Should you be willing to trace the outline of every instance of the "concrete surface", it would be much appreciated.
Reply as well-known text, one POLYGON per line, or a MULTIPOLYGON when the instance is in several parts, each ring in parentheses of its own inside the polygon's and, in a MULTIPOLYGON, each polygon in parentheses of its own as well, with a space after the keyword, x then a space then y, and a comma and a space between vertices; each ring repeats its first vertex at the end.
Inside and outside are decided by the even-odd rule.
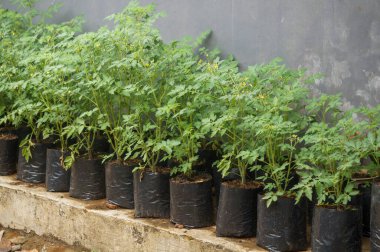
POLYGON ((21 182, 15 179, 15 176, 0 177, 0 224, 7 227, 24 230, 32 230, 38 235, 51 235, 69 244, 79 244, 94 251, 107 252, 144 251, 148 252, 159 251, 187 252, 212 251, 266 251, 255 246, 255 239, 232 239, 219 238, 215 236, 215 227, 189 230, 176 228, 168 220, 160 219, 134 219, 132 210, 120 209, 112 210, 105 208, 105 200, 91 201, 81 201, 69 197, 67 193, 48 193, 42 185, 34 185, 21 182))
MULTIPOLYGON (((283 57, 288 65, 292 67, 307 67, 311 73, 321 72, 326 77, 314 85, 316 92, 322 91, 333 93, 341 92, 345 98, 344 103, 346 108, 362 104, 370 104, 374 105, 380 103, 380 0, 264 0, 140 0, 143 4, 155 2, 158 10, 166 12, 167 16, 159 20, 157 24, 162 33, 164 39, 168 41, 188 35, 196 37, 203 31, 210 29, 214 32, 208 42, 209 47, 219 47, 225 55, 230 53, 237 58, 243 68, 249 65, 266 62, 276 57, 283 57)), ((55 22, 64 21, 78 15, 84 15, 86 22, 83 30, 95 30, 99 27, 106 24, 104 17, 121 10, 128 4, 129 0, 41 0, 39 7, 44 8, 55 2, 63 2, 63 7, 55 18, 55 22)), ((6 7, 10 7, 9 0, 1 0, 2 4, 6 7)))
MULTIPOLYGON (((256 246, 254 238, 241 239, 235 238, 220 238, 215 236, 215 227, 196 229, 178 229, 166 219, 138 219, 133 217, 133 210, 120 209, 112 210, 106 208, 105 200, 89 201, 83 201, 70 198, 67 193, 55 193, 47 192, 43 186, 24 183, 16 180, 15 176, 0 177, 0 224, 3 226, 27 231, 32 230, 38 235, 51 235, 69 244, 81 245, 95 252, 123 252, 127 251, 166 252, 211 252, 218 251, 229 252, 266 251, 256 246)), ((363 251, 369 251, 368 239, 363 239, 363 251)))
MULTIPOLYGON (((67 193, 47 193, 43 184, 37 185, 25 183, 17 180, 15 176, 0 177, 0 224, 5 227, 27 231, 32 230, 38 235, 51 235, 69 244, 81 245, 95 252, 123 252, 128 251, 165 252, 170 251, 197 252, 201 251, 206 252, 222 251, 227 252, 266 251, 257 246, 254 238, 239 239, 235 238, 221 238, 215 236, 215 227, 196 229, 178 229, 166 219, 138 219, 133 217, 133 210, 121 209, 109 210, 105 205, 105 200, 83 201, 70 198, 67 193)), ((363 241, 363 252, 369 251, 369 241, 366 237, 363 241)))

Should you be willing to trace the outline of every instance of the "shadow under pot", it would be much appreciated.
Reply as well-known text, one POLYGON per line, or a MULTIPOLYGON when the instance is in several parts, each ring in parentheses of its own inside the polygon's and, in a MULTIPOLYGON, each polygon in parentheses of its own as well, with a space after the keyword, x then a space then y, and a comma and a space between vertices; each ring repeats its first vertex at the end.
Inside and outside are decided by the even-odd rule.
POLYGON ((18 150, 18 139, 17 135, 11 134, 0 134, 0 176, 4 176, 9 175, 16 173, 16 169, 18 150))
POLYGON ((339 209, 335 207, 321 206, 315 206, 313 214, 313 221, 311 243, 312 251, 318 251, 322 252, 329 251, 361 251, 361 211, 358 209, 339 209))
POLYGON ((207 227, 213 225, 213 215, 212 192, 212 179, 211 175, 205 173, 203 174, 196 175, 192 178, 187 178, 181 175, 171 179, 170 182, 170 221, 173 223, 182 225, 189 228, 194 228, 207 227))
POLYGON ((70 154, 67 152, 62 153, 62 151, 57 149, 47 149, 46 170, 46 185, 47 191, 52 192, 68 192, 70 188, 71 169, 65 169, 62 165, 64 159, 70 154))
POLYGON ((125 208, 130 209, 134 208, 133 181, 133 169, 136 167, 137 163, 129 163, 131 164, 116 161, 112 161, 107 163, 106 168, 106 198, 108 202, 119 206, 125 208))
POLYGON ((47 149, 53 145, 49 143, 36 143, 30 148, 31 156, 28 161, 24 157, 22 154, 22 148, 19 149, 18 161, 17 172, 17 179, 30 183, 44 183, 46 178, 46 159, 47 149))
POLYGON ((95 159, 77 158, 74 162, 71 168, 71 174, 69 195, 74 198, 86 200, 92 200, 101 199, 106 197, 105 182, 105 170, 101 159, 95 159))
POLYGON ((370 230, 371 236, 370 240, 371 246, 371 251, 380 251, 380 182, 378 181, 374 181, 372 185, 371 196, 371 209, 370 230))
POLYGON ((135 213, 135 217, 146 218, 169 218, 170 214, 170 186, 169 188, 170 170, 168 169, 162 169, 158 172, 145 171, 139 170, 134 173, 134 179, 133 183, 134 187, 134 197, 135 213))
POLYGON ((257 223, 257 196, 262 190, 262 186, 258 182, 250 181, 243 185, 241 184, 240 180, 236 180, 232 181, 226 181, 221 184, 219 203, 216 222, 216 235, 220 237, 252 237, 256 235, 257 223))
POLYGON ((267 208, 267 200, 263 199, 264 195, 259 193, 258 198, 258 208, 257 235, 256 237, 258 245, 271 251, 299 251, 306 250, 308 246, 307 239, 307 215, 306 200, 304 199, 297 204, 295 204, 295 199, 290 197, 278 197, 277 201, 271 203, 271 205, 267 208))

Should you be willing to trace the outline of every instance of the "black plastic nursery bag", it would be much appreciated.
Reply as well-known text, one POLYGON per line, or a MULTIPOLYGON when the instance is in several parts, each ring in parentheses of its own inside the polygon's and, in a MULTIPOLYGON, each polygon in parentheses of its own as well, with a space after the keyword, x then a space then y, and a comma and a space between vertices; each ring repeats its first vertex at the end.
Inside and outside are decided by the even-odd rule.
POLYGON ((62 165, 64 158, 68 156, 68 153, 64 153, 63 156, 61 151, 56 149, 49 149, 47 150, 46 173, 46 185, 47 191, 54 192, 68 192, 70 188, 71 169, 64 169, 62 165))
POLYGON ((197 228, 210 226, 214 224, 213 217, 212 190, 212 177, 207 173, 207 180, 200 182, 194 182, 184 183, 178 182, 174 177, 170 182, 170 218, 171 222, 184 225, 186 227, 193 228, 197 228))
POLYGON ((119 206, 124 208, 133 209, 134 207, 133 181, 133 170, 136 165, 130 165, 121 163, 113 162, 108 162, 106 166, 106 195, 107 201, 111 203, 119 206))
POLYGON ((105 170, 101 159, 96 159, 90 160, 82 158, 77 158, 73 164, 71 174, 70 186, 69 195, 72 197, 86 200, 90 200, 101 199, 106 197, 105 183, 105 170))
POLYGON ((167 173, 155 173, 147 171, 138 171, 134 173, 134 193, 135 215, 137 217, 165 218, 169 218, 170 214, 170 193, 169 180, 170 176, 169 172, 167 173))
POLYGON ((12 174, 16 172, 16 168, 18 153, 18 137, 15 135, 10 134, 6 134, 6 137, 1 138, 0 141, 0 176, 4 176, 12 174))
POLYGON ((19 149, 18 163, 17 172, 17 178, 25 182, 34 183, 44 183, 46 178, 46 158, 47 150, 52 144, 40 143, 35 143, 31 148, 31 153, 32 155, 28 162, 22 155, 22 148, 19 149))

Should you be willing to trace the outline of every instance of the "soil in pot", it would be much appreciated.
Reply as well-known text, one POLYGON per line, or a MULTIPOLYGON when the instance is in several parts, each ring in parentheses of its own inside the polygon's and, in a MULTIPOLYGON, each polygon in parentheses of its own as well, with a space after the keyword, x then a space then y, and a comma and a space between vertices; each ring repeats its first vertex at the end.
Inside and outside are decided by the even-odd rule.
POLYGON ((17 157, 18 151, 18 139, 17 135, 11 134, 0 134, 0 176, 4 176, 8 175, 13 174, 16 172, 17 157))
POLYGON ((134 187, 134 197, 135 213, 135 217, 148 218, 170 218, 170 189, 169 185, 170 173, 170 168, 159 168, 156 172, 152 172, 148 170, 139 170, 134 173, 134 179, 133 183, 134 187))
POLYGON ((313 215, 312 234, 311 241, 312 251, 318 251, 322 252, 329 251, 361 251, 361 211, 357 208, 340 209, 332 206, 315 206, 313 215))
POLYGON ((307 211, 306 200, 304 199, 297 204, 295 204, 295 199, 290 197, 280 197, 267 208, 267 201, 263 199, 264 195, 259 193, 258 198, 257 236, 257 245, 258 245, 271 251, 299 251, 306 250, 308 246, 307 239, 307 219, 306 221, 307 211))
POLYGON ((240 180, 222 182, 221 187, 216 223, 216 235, 224 237, 252 237, 256 235, 257 223, 257 195, 262 191, 262 184, 254 181, 249 181, 243 185, 241 184, 240 180))
POLYGON ((372 185, 371 194, 371 211, 370 228, 370 232, 371 236, 370 240, 371 244, 371 251, 380 251, 380 182, 378 181, 374 181, 372 185))
POLYGON ((64 160, 69 154, 68 152, 64 152, 62 155, 62 151, 57 149, 47 149, 46 170, 46 185, 47 191, 52 192, 68 192, 70 188, 71 169, 65 169, 62 164, 64 160))
POLYGON ((105 171, 104 166, 101 159, 87 159, 82 157, 75 160, 71 169, 71 174, 69 195, 72 197, 81 199, 86 200, 92 200, 101 199, 106 197, 105 182, 105 171))
POLYGON ((133 182, 133 169, 138 165, 137 161, 124 162, 112 161, 107 163, 106 168, 106 198, 108 202, 119 206, 124 208, 133 209, 134 207, 133 182))
POLYGON ((212 176, 206 173, 202 173, 195 175, 190 178, 180 175, 170 180, 170 219, 173 223, 182 225, 189 228, 197 228, 210 226, 214 224, 213 217, 212 190, 212 176))
POLYGON ((28 162, 23 156, 22 153, 22 148, 19 149, 18 161, 17 172, 17 178, 25 182, 32 183, 44 183, 46 178, 46 159, 47 149, 53 145, 50 143, 35 143, 31 148, 31 156, 28 162))

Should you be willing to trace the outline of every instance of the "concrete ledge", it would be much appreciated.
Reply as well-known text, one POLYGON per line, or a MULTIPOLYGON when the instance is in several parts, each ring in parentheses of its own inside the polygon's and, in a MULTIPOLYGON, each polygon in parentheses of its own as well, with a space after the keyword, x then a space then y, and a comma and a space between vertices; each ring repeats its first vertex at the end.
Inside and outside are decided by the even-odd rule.
MULTIPOLYGON (((222 251, 226 252, 233 251, 239 252, 254 251, 266 251, 256 246, 255 238, 244 239, 220 238, 215 236, 215 227, 188 230, 175 228, 167 219, 142 219, 134 218, 132 210, 120 209, 112 210, 105 208, 105 200, 89 201, 83 201, 70 198, 67 193, 47 193, 43 184, 37 185, 29 184, 18 181, 14 176, 0 177, 0 224, 10 228, 34 231, 38 235, 51 235, 60 239, 69 244, 79 244, 94 251, 107 252, 144 251, 148 252, 157 251, 163 252, 170 251, 177 252, 222 251)), ((363 251, 369 251, 368 239, 363 239, 363 251)))
POLYGON ((70 244, 79 244, 94 251, 110 251, 114 252, 121 251, 160 251, 164 252, 169 251, 197 252, 202 251, 266 251, 255 246, 255 239, 245 239, 219 238, 215 236, 215 227, 189 230, 176 228, 168 220, 160 219, 138 219, 133 217, 133 210, 120 209, 112 210, 105 208, 105 200, 91 201, 83 201, 70 198, 67 193, 50 193, 46 191, 43 185, 34 185, 21 182, 15 179, 15 176, 0 177, 0 225, 16 229, 32 230, 39 235, 52 235, 70 244))

